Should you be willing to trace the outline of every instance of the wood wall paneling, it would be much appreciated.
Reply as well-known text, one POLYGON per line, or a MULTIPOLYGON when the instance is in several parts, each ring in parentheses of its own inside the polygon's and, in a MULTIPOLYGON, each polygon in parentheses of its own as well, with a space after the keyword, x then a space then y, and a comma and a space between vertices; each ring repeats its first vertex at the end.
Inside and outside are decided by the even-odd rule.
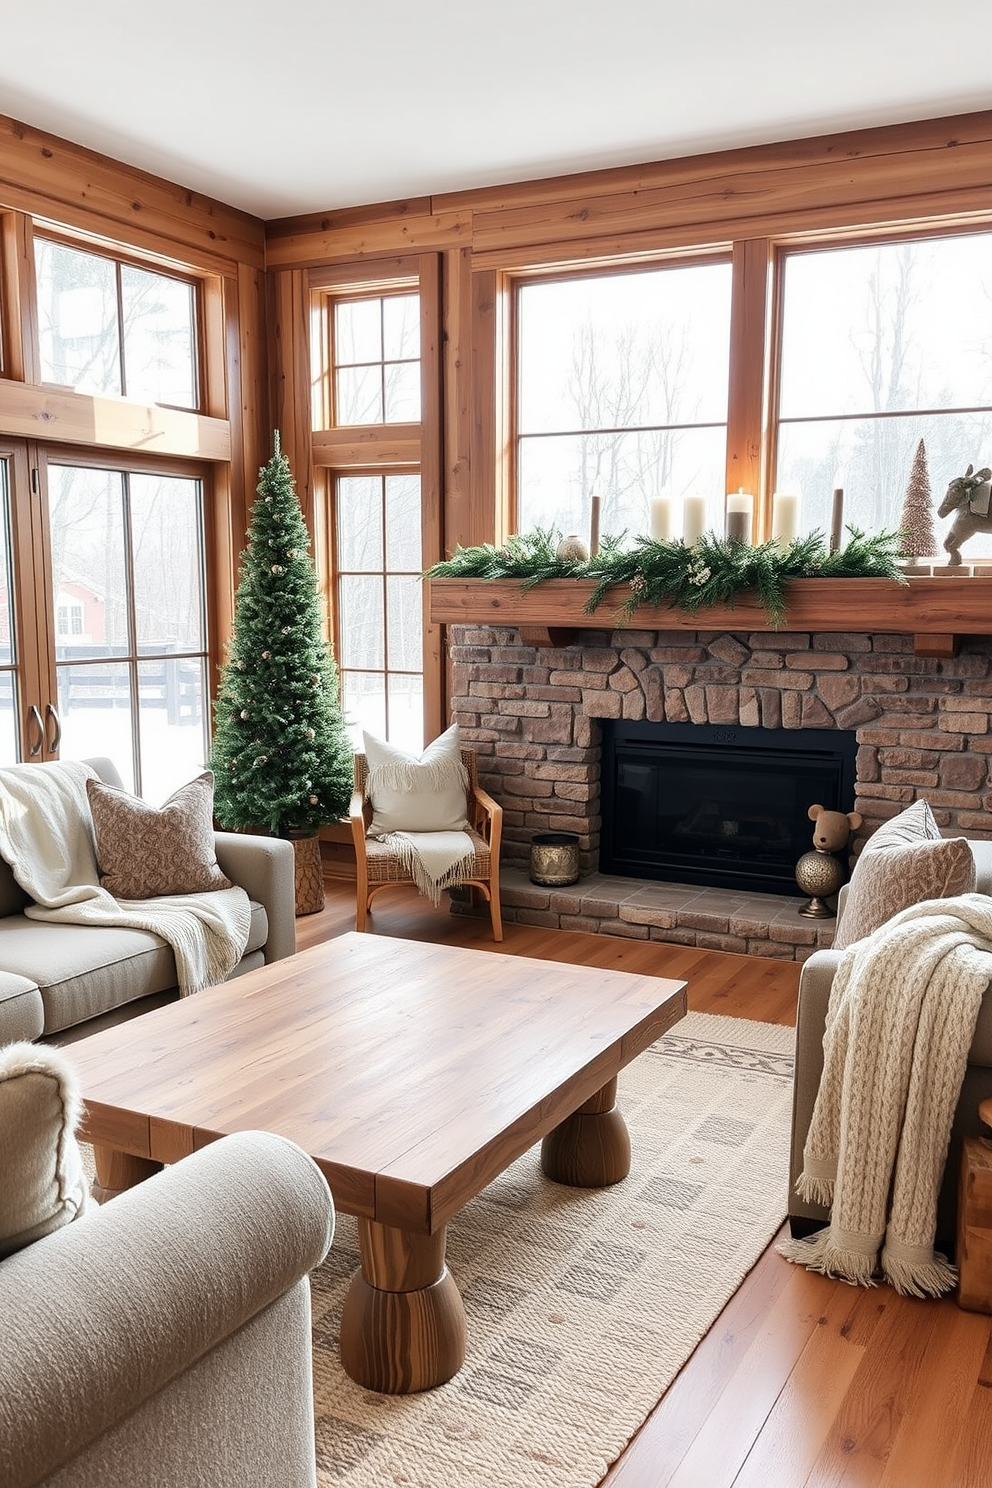
POLYGON ((3 375, 18 380, 38 382, 40 376, 36 335, 34 331, 36 298, 33 247, 33 227, 30 219, 22 213, 4 212, 0 218, 0 318, 2 322, 3 375))
POLYGON ((449 211, 408 217, 392 215, 355 224, 333 225, 316 233, 282 234, 277 227, 266 239, 266 263, 270 270, 316 266, 327 260, 390 256, 400 252, 440 251, 469 240, 473 220, 470 213, 449 211))
POLYGON ((472 419, 471 490, 472 498, 463 537, 459 530, 445 533, 445 546, 449 552, 458 544, 470 546, 505 535, 507 515, 505 497, 498 485, 496 411, 496 396, 498 369, 498 286, 496 273, 488 270, 471 275, 471 413, 472 419))
MULTIPOLYGON (((754 493, 757 504, 763 488, 761 463, 762 458, 764 414, 763 407, 765 327, 767 319, 770 270, 770 244, 765 238, 735 242, 732 265, 733 285, 730 336, 730 362, 726 471, 726 488, 728 492, 740 489, 754 493)), ((756 511, 757 532, 764 530, 760 511, 756 511)))
POLYGON ((226 461, 231 459, 231 438, 229 421, 157 406, 141 404, 124 399, 83 394, 64 389, 0 380, 0 430, 10 435, 34 439, 184 457, 226 461))
POLYGON ((314 431, 312 438, 315 463, 323 466, 356 469, 376 469, 402 467, 420 464, 422 448, 421 426, 417 424, 397 424, 395 425, 353 426, 314 431))
MULTIPOLYGON (((442 434, 443 406, 443 345, 442 262, 440 254, 428 253, 421 256, 418 275, 421 305, 421 401, 422 429, 420 463, 422 512, 422 561, 425 568, 442 557, 444 461, 442 434)), ((421 585, 424 650, 424 739, 432 739, 441 732, 448 720, 443 700, 442 629, 430 620, 427 587, 421 585)))
MULTIPOLYGON (((290 464, 304 517, 311 532, 313 528, 313 484, 312 475, 313 447, 310 390, 309 324, 310 316, 310 292, 307 274, 294 268, 268 276, 269 297, 270 417, 271 430, 280 430, 281 447, 290 464)), ((272 454, 270 433, 265 458, 272 454)))
POLYGON ((150 253, 208 271, 221 271, 232 263, 243 262, 264 268, 264 228, 261 220, 175 184, 43 132, 5 116, 0 116, 0 204, 114 242, 127 242, 150 253))
POLYGON ((443 385, 442 397, 444 557, 452 551, 452 533, 469 531, 471 523, 472 482, 472 318, 470 252, 468 247, 446 250, 442 259, 443 385))

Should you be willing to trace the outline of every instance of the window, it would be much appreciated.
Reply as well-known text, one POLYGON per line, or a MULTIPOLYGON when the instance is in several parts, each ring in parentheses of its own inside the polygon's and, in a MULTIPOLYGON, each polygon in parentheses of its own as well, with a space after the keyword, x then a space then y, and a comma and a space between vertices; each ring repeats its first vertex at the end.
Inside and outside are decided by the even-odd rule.
POLYGON ((435 256, 404 260, 403 277, 313 285, 311 328, 315 483, 321 495, 317 508, 318 566, 327 588, 343 709, 357 749, 361 749, 363 728, 416 753, 440 730, 441 648, 430 646, 424 619, 423 570, 439 556, 439 375, 436 340, 421 333, 425 316, 438 316, 438 276, 435 256))
POLYGON ((333 316, 334 422, 339 426, 417 422, 420 418, 420 344, 419 297, 413 293, 344 300, 335 303, 333 316))
POLYGON ((198 408, 196 317, 196 295, 193 285, 187 281, 36 236, 35 253, 42 380, 97 395, 125 395, 136 400, 192 410, 198 408))
MULTIPOLYGON (((829 531, 833 489, 844 489, 844 523, 871 532, 898 528, 917 443, 924 441, 935 510, 951 478, 963 474, 967 465, 992 464, 992 233, 975 233, 786 253, 782 261, 781 359, 778 402, 776 488, 800 493, 803 530, 829 531)), ((970 539, 966 556, 992 555, 992 537, 970 539)), ((938 548, 945 529, 935 520, 938 548)))
POLYGON ((354 728, 357 747, 361 747, 361 728, 418 753, 423 745, 423 661, 421 511, 420 479, 414 474, 341 477, 336 483, 336 542, 338 566, 338 658, 344 711, 354 728))
POLYGON ((601 496, 601 532, 618 536, 648 533, 650 498, 705 496, 708 524, 723 530, 730 329, 731 265, 726 261, 707 262, 522 283, 517 292, 518 391, 517 406, 517 531, 551 527, 589 537, 591 495, 601 496))
POLYGON ((181 476, 48 463, 48 504, 56 632, 55 662, 62 756, 78 758, 100 753, 112 756, 129 784, 156 802, 201 768, 207 755, 207 671, 201 482, 181 476))
POLYGON ((75 636, 79 637, 83 635, 83 604, 68 602, 59 602, 56 607, 56 623, 57 633, 61 636, 75 636))

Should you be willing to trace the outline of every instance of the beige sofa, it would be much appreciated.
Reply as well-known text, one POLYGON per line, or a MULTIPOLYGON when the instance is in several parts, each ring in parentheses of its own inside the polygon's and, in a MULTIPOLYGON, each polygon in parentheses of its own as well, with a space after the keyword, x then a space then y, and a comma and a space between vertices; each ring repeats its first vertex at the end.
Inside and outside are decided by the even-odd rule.
POLYGON ((333 1231, 333 1206, 327 1184, 315 1163, 295 1145, 269 1133, 249 1132, 223 1138, 138 1186, 0 1261, 0 1316, 4 1323, 0 1361, 0 1481, 4 1488, 102 1488, 123 1484, 130 1488, 312 1488, 316 1481, 308 1272, 326 1255, 333 1231))
MULTIPOLYGON (((0 1045, 19 1040, 51 1039, 63 1043, 178 997, 175 962, 171 948, 154 933, 135 929, 46 924, 26 917, 22 911, 29 898, 17 884, 8 865, 0 859, 0 1045)), ((246 951, 233 975, 282 958, 295 952, 295 857, 291 843, 282 839, 217 832, 215 839, 217 860, 224 873, 247 892, 252 902, 251 926, 246 951)), ((110 759, 97 758, 86 761, 107 784, 121 786, 120 776, 110 759)))
MULTIPOLYGON (((829 1217, 827 1209, 799 1198, 794 1186, 802 1170, 804 1148, 823 1065, 822 1042, 832 980, 842 951, 825 950, 814 953, 802 967, 799 992, 791 1151, 789 1202, 789 1222, 793 1235, 803 1236, 823 1227, 829 1217)), ((992 1095, 992 987, 983 1002, 969 1054, 968 1065, 956 1111, 938 1206, 937 1243, 942 1251, 953 1254, 955 1242, 958 1178, 964 1137, 988 1135, 977 1115, 978 1102, 992 1095)), ((975 862, 977 891, 992 895, 992 842, 976 841, 970 843, 975 862)), ((838 924, 843 916, 848 888, 844 885, 838 897, 838 924)))

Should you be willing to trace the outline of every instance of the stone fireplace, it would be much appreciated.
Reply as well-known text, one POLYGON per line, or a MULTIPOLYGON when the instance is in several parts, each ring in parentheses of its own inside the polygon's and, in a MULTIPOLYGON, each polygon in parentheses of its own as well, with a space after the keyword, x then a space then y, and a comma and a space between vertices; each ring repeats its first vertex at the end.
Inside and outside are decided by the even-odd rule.
MULTIPOLYGON (((481 782, 504 807, 504 863, 508 869, 510 917, 520 893, 519 918, 602 930, 574 890, 558 893, 569 908, 556 910, 547 893, 537 909, 526 888, 531 839, 536 832, 569 831, 579 836, 581 871, 592 878, 601 901, 611 890, 600 873, 603 720, 648 721, 781 731, 840 730, 853 732, 856 743, 853 798, 838 804, 864 814, 863 835, 919 797, 927 798, 944 833, 992 838, 992 637, 965 635, 956 656, 916 655, 913 635, 789 631, 583 630, 574 642, 560 647, 524 644, 519 630, 508 626, 468 624, 449 626, 453 717, 478 752, 481 782)), ((831 938, 829 927, 800 924, 793 939, 734 933, 729 912, 726 931, 697 933, 692 943, 800 957, 831 938)), ((611 933, 647 934, 686 942, 679 925, 619 918, 611 933)), ((796 913, 795 897, 782 908, 769 905, 769 914, 786 924, 796 913)), ((760 896, 747 895, 749 922, 757 923, 760 896)), ((630 878, 619 885, 630 898, 630 878)))

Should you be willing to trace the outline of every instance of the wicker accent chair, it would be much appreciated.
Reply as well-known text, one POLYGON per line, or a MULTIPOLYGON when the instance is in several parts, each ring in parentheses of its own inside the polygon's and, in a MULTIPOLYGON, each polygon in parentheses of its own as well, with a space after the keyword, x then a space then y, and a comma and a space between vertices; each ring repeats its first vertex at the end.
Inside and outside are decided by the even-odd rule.
MULTIPOLYGON (((366 834, 372 819, 372 806, 367 797, 367 761, 364 753, 356 753, 354 759, 354 787, 350 808, 350 821, 357 866, 357 897, 356 930, 365 931, 372 900, 379 891, 397 883, 416 887, 410 873, 387 843, 368 838, 366 834)), ((503 938, 499 885, 499 863, 503 809, 479 784, 475 749, 461 748, 461 756, 469 779, 466 812, 470 824, 468 831, 475 845, 475 855, 469 873, 459 884, 480 892, 489 903, 494 940, 499 943, 503 938)))

